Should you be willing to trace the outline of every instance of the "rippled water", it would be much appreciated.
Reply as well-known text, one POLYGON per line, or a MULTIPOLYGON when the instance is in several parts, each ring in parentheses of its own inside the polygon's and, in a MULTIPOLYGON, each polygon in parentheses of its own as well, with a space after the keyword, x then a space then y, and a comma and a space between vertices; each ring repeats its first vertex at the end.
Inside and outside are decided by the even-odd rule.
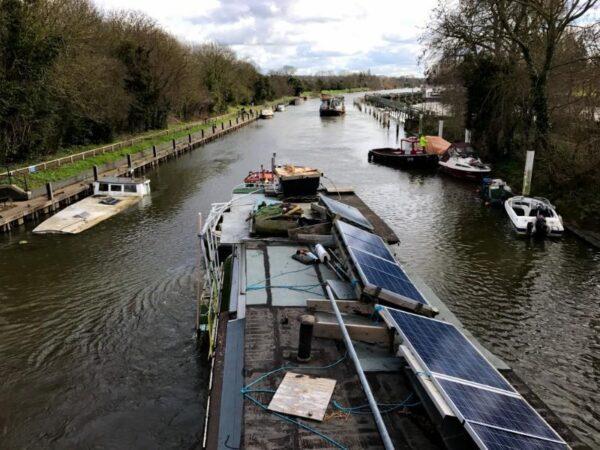
POLYGON ((231 187, 239 182, 249 169, 268 163, 274 150, 279 160, 318 165, 338 185, 352 185, 367 202, 394 227, 400 237, 402 261, 429 284, 488 348, 506 360, 585 442, 598 448, 600 441, 600 253, 567 235, 562 241, 531 242, 515 238, 502 211, 483 207, 473 187, 441 176, 409 173, 367 163, 367 149, 395 143, 395 130, 384 130, 371 118, 350 107, 345 118, 319 119, 317 101, 310 101, 268 121, 262 121, 149 172, 153 192, 148 201, 78 236, 33 236, 28 228, 0 238, 0 448, 70 448, 93 447, 118 448, 190 448, 200 443, 208 368, 193 339, 196 249, 195 229, 197 211, 207 212, 211 202, 228 200, 231 187))

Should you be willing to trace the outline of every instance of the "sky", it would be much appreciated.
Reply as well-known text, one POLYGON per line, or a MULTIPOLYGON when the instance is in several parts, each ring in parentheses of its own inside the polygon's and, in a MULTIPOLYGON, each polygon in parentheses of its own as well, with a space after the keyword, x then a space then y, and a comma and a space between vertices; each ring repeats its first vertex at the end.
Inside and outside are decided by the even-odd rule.
POLYGON ((186 43, 216 42, 229 45, 240 57, 250 59, 264 72, 281 69, 284 65, 296 67, 298 74, 312 74, 322 71, 342 72, 371 70, 372 74, 392 76, 423 74, 424 68, 418 65, 421 48, 418 42, 419 36, 425 31, 428 19, 438 0, 247 0, 242 2, 231 0, 92 0, 104 11, 125 9, 142 11, 154 19, 164 28, 186 43))

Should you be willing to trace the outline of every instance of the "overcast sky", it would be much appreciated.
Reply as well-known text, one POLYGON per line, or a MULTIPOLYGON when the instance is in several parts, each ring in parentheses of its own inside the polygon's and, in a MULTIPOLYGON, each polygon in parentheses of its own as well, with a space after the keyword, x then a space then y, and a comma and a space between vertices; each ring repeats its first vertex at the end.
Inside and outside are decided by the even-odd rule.
POLYGON ((103 10, 122 9, 140 10, 157 20, 163 27, 184 41, 197 42, 214 41, 229 45, 242 57, 252 59, 264 72, 288 65, 295 66, 300 74, 310 74, 319 71, 354 71, 370 69, 375 75, 422 75, 423 68, 417 66, 420 49, 417 39, 424 30, 436 0, 246 0, 93 0, 103 10))

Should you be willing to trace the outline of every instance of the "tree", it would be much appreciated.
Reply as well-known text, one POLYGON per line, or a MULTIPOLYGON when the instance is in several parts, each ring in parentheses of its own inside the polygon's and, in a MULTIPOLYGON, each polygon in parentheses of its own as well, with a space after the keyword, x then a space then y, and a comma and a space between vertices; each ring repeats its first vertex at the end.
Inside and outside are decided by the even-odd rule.
POLYGON ((28 156, 43 144, 52 131, 51 123, 53 118, 54 106, 52 94, 48 87, 50 70, 61 48, 61 38, 48 33, 40 24, 35 22, 32 9, 36 7, 36 2, 27 3, 17 0, 1 0, 0 5, 0 94, 0 144, 1 148, 0 159, 4 162, 10 162, 18 157, 28 156))

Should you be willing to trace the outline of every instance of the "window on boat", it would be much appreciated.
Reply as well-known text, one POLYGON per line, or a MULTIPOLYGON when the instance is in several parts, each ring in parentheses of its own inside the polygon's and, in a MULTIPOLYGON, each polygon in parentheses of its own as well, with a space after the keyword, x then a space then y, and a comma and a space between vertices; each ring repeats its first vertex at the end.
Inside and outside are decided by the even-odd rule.
POLYGON ((109 190, 108 185, 107 183, 99 183, 99 191, 103 191, 106 192, 109 190))
POLYGON ((122 190, 122 185, 120 185, 112 184, 110 187, 110 191, 113 192, 121 192, 122 190))
POLYGON ((513 209, 515 212, 517 216, 525 216, 525 212, 523 208, 517 207, 513 207, 513 209))
POLYGON ((137 192, 136 187, 136 185, 130 184, 126 185, 124 185, 124 192, 128 192, 133 193, 137 192))

